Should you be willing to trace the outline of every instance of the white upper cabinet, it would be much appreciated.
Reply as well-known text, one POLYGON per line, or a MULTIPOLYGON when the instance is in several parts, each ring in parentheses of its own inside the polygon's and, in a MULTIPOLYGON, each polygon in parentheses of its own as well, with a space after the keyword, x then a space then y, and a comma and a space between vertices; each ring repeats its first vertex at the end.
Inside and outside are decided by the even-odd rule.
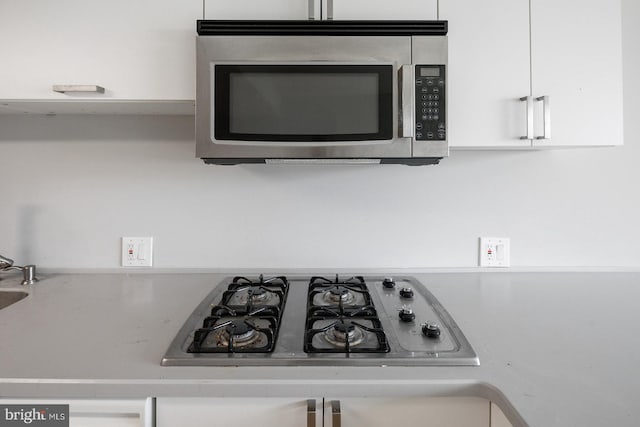
POLYGON ((455 148, 530 148, 619 145, 623 143, 622 110, 621 0, 606 2, 595 0, 531 0, 530 5, 528 0, 489 0, 482 2, 471 2, 467 0, 443 0, 440 4, 440 17, 449 21, 449 107, 450 147, 455 148), (530 103, 519 101, 524 97, 529 97, 530 103))
POLYGON ((114 0, 99 2, 80 0, 1 0, 0 5, 0 37, 2 41, 2 65, 0 69, 0 99, 64 101, 71 100, 193 100, 195 95, 195 47, 196 19, 202 16, 202 4, 200 0, 114 0), (52 90, 53 85, 96 85, 105 88, 105 93, 59 93, 52 90))
MULTIPOLYGON (((549 96, 551 123, 551 139, 536 139, 534 144, 541 147, 548 146, 619 145, 623 144, 621 10, 620 1, 580 0, 533 0, 532 5, 532 92, 534 96, 549 96)), ((542 121, 536 119, 535 137, 543 136, 542 121)), ((542 111, 536 111, 537 118, 541 116, 542 111)))
POLYGON ((526 108, 519 99, 530 94, 529 41, 529 6, 527 0, 492 0, 480 2, 465 0, 442 0, 440 7, 441 18, 449 21, 449 63, 448 78, 450 83, 448 91, 449 143, 451 147, 473 147, 490 145, 496 147, 530 146, 531 141, 518 139, 526 133, 526 108))
POLYGON ((338 20, 437 20, 438 10, 437 0, 395 0, 391 1, 387 0, 316 0, 323 2, 322 8, 322 12, 325 18, 329 18, 329 14, 333 11, 333 19, 338 20))
POLYGON ((320 0, 317 0, 309 5, 308 0, 235 0, 231 1, 211 0, 204 0, 204 9, 205 19, 216 20, 302 20, 309 19, 311 12, 316 19, 320 19, 320 0), (312 11, 308 10, 311 6, 312 11))
POLYGON ((205 18, 220 20, 232 19, 237 20, 304 20, 312 17, 316 19, 357 20, 437 20, 437 0, 310 0, 272 0, 268 1, 260 0, 235 0, 231 3, 218 0, 205 0, 205 18))

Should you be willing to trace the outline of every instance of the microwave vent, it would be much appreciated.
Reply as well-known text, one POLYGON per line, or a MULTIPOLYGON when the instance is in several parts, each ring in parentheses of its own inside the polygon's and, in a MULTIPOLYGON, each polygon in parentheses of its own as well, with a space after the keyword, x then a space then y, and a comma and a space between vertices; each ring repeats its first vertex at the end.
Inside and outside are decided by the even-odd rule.
POLYGON ((448 21, 310 21, 279 20, 265 21, 197 20, 197 33, 201 36, 232 35, 259 35, 332 36, 443 36, 447 34, 448 28, 448 21))

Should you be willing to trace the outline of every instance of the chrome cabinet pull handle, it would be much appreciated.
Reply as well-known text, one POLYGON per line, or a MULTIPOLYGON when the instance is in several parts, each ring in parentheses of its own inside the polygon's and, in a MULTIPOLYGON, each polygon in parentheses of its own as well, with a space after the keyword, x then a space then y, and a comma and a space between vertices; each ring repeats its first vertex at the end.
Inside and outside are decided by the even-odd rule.
POLYGON ((316 427, 316 400, 312 399, 308 399, 307 402, 307 427, 316 427))
POLYGON ((400 103, 402 110, 400 116, 401 123, 400 126, 400 136, 405 138, 414 137, 414 131, 415 123, 414 116, 415 112, 414 103, 414 92, 415 88, 414 77, 414 67, 410 64, 401 66, 399 78, 400 92, 400 103))
POLYGON ((61 93, 67 93, 71 92, 82 93, 105 93, 105 88, 97 85, 53 85, 52 87, 53 91, 61 93))
POLYGON ((550 139, 551 137, 551 119, 550 100, 550 96, 543 96, 535 98, 537 102, 543 101, 543 135, 536 137, 537 140, 550 139))
POLYGON ((341 427, 341 414, 340 401, 334 400, 332 401, 331 401, 332 423, 332 427, 341 427))
POLYGON ((526 135, 519 138, 522 140, 530 140, 534 139, 534 113, 533 98, 534 97, 530 96, 520 98, 520 101, 525 102, 526 100, 527 106, 527 126, 526 135))
POLYGON ((315 0, 308 0, 308 16, 309 20, 315 20, 315 0))
POLYGON ((333 0, 327 0, 327 20, 333 20, 334 10, 333 4, 333 0))

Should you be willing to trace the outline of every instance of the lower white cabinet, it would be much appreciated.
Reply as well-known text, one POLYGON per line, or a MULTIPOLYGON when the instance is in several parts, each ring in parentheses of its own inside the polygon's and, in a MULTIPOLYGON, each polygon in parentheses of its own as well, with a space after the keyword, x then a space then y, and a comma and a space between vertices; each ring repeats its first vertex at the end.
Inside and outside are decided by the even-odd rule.
POLYGON ((440 427, 489 427, 490 413, 490 404, 487 400, 479 398, 441 397, 422 398, 418 397, 394 397, 390 398, 345 398, 330 400, 325 400, 324 427, 385 427, 398 425, 440 427))
POLYGON ((69 427, 153 427, 154 421, 153 398, 145 399, 20 399, 0 399, 0 405, 32 405, 36 406, 49 405, 69 405, 69 427))
POLYGON ((482 398, 442 397, 338 398, 314 398, 156 398, 156 427, 169 427, 179 425, 187 425, 191 427, 211 427, 232 425, 236 427, 303 427, 386 427, 399 424, 410 425, 428 425, 432 427, 490 427, 490 402, 482 398))

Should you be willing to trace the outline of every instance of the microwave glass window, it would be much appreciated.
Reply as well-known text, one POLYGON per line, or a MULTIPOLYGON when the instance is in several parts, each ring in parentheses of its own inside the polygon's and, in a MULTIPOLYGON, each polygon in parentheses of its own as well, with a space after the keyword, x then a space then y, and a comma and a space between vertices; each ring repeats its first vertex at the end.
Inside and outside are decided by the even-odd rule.
POLYGON ((229 128, 231 133, 270 134, 288 135, 343 134, 364 134, 379 132, 378 111, 378 75, 374 73, 240 73, 231 73, 230 80, 229 128))
POLYGON ((392 99, 392 65, 299 65, 215 65, 215 139, 267 141, 338 141, 384 139, 391 139, 393 134, 392 99))

